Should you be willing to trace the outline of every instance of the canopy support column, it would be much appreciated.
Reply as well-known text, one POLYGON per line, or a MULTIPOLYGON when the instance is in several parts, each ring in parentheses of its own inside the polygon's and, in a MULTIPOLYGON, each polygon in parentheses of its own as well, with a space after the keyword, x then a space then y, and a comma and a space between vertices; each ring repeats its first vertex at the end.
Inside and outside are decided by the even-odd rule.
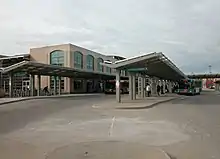
POLYGON ((38 83, 37 96, 38 96, 42 95, 40 94, 41 90, 41 75, 37 75, 38 83))
POLYGON ((169 80, 168 85, 169 93, 172 93, 172 82, 170 81, 169 80))
POLYGON ((121 71, 120 70, 116 70, 116 99, 118 103, 121 103, 121 97, 120 84, 120 75, 121 71))
POLYGON ((141 77, 141 82, 140 80, 141 84, 141 93, 140 91, 141 98, 144 98, 145 92, 144 94, 145 90, 144 91, 145 87, 145 78, 142 74, 141 77))
POLYGON ((9 76, 9 97, 12 98, 13 96, 13 94, 14 90, 13 92, 14 80, 13 81, 14 77, 13 73, 10 73, 9 76))
POLYGON ((54 76, 54 95, 58 94, 57 93, 57 76, 54 76))
POLYGON ((61 77, 59 75, 58 80, 58 95, 61 95, 61 77))
POLYGON ((35 94, 35 76, 36 75, 32 74, 30 76, 30 96, 34 96, 35 94))
POLYGON ((138 97, 141 97, 142 87, 142 78, 139 74, 138 76, 138 97))
POLYGON ((157 79, 153 78, 152 81, 152 94, 156 95, 157 93, 157 88, 158 82, 157 84, 157 79))
POLYGON ((133 78, 132 82, 133 96, 133 100, 137 99, 136 98, 136 74, 133 74, 132 77, 133 78))
POLYGON ((133 88, 134 90, 133 85, 133 75, 130 71, 129 73, 129 94, 130 100, 133 100, 134 99, 133 88))

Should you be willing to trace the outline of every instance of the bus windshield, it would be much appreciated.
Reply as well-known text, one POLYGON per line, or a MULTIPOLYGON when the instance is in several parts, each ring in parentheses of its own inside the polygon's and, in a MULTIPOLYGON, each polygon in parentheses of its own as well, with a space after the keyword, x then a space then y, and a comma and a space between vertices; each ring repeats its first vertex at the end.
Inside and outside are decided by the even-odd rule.
POLYGON ((189 89, 190 85, 190 83, 186 81, 180 81, 179 84, 179 89, 189 89))

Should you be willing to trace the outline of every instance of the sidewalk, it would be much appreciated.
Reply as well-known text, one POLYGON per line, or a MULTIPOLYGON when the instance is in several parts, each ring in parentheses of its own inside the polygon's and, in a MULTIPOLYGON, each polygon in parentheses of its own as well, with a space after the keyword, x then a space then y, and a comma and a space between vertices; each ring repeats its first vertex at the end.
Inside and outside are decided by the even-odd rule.
POLYGON ((159 96, 161 97, 156 96, 141 98, 137 97, 137 99, 135 100, 130 100, 128 95, 125 95, 121 97, 121 103, 116 102, 116 100, 106 100, 105 102, 99 103, 93 105, 93 108, 107 108, 124 109, 145 109, 154 107, 156 105, 167 102, 174 100, 178 98, 183 97, 175 94, 166 94, 162 96, 159 96))
POLYGON ((26 97, 10 98, 0 98, 0 105, 8 104, 11 103, 23 101, 35 99, 41 99, 54 98, 58 98, 73 97, 88 96, 93 96, 104 95, 99 93, 98 93, 95 93, 91 94, 67 94, 63 95, 49 96, 40 96, 26 97))
MULTIPOLYGON (((137 97, 137 99, 135 100, 130 100, 128 95, 122 95, 122 102, 120 103, 116 102, 116 100, 115 98, 111 99, 106 99, 105 102, 100 103, 98 100, 97 104, 95 103, 93 107, 96 108, 107 108, 126 109, 141 109, 150 108, 158 104, 170 101, 175 99, 179 97, 178 95, 174 94, 165 94, 165 95, 158 97, 159 96, 145 97, 144 99, 137 97)), ((0 108, 1 106, 2 105, 12 103, 29 100, 38 99, 61 98, 87 96, 105 96, 105 94, 95 93, 93 94, 70 94, 51 96, 40 96, 28 97, 10 98, 0 98, 0 108)))

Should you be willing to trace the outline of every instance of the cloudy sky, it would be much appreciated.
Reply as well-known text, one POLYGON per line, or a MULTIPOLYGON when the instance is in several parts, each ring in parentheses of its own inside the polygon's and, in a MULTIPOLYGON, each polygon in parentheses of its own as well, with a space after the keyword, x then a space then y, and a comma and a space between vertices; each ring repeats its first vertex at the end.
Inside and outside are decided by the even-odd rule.
POLYGON ((208 73, 208 64, 212 65, 212 72, 220 72, 220 36, 219 32, 220 24, 220 0, 178 0, 125 0, 0 0, 0 53, 11 55, 21 53, 28 53, 30 47, 36 47, 40 46, 64 43, 72 43, 105 54, 116 54, 128 57, 135 56, 141 53, 149 52, 153 51, 162 52, 181 68, 186 73, 208 73))

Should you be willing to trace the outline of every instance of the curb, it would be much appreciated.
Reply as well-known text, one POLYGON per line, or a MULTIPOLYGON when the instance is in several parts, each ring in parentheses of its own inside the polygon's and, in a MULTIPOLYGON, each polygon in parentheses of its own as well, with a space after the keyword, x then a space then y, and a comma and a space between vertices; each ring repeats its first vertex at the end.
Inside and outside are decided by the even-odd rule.
POLYGON ((182 98, 180 97, 173 97, 173 98, 161 101, 156 102, 152 104, 150 104, 146 106, 134 107, 119 107, 115 109, 145 109, 152 108, 157 105, 164 103, 165 103, 178 99, 182 98))
POLYGON ((73 96, 69 95, 57 96, 38 96, 26 98, 23 98, 15 100, 7 101, 0 103, 0 105, 4 105, 18 102, 31 100, 38 99, 45 99, 58 98, 62 98, 77 97, 92 96, 99 96, 103 94, 82 94, 82 95, 80 94, 78 95, 71 95, 73 96))
POLYGON ((152 107, 160 104, 169 102, 180 98, 182 97, 173 97, 173 98, 162 101, 157 102, 150 105, 148 106, 152 107))

